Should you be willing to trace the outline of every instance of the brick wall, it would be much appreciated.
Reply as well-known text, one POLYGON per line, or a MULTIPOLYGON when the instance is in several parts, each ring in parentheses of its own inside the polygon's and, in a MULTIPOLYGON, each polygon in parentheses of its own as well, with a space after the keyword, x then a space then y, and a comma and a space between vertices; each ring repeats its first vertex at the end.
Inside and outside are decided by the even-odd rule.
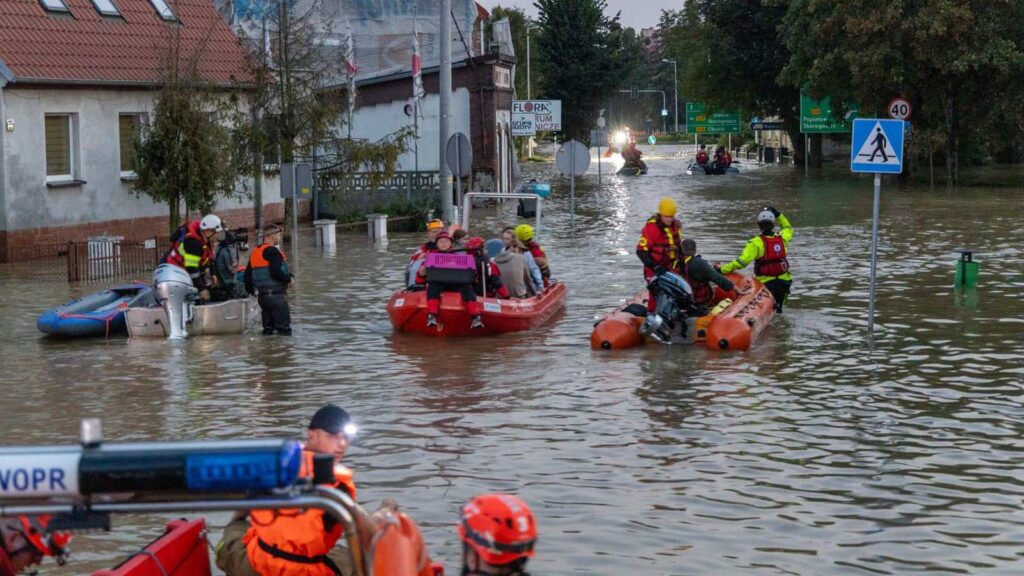
MULTIPOLYGON (((0 262, 12 262, 53 257, 65 252, 68 241, 83 241, 92 236, 121 236, 130 241, 139 241, 155 237, 166 239, 168 235, 168 216, 116 220, 81 224, 10 231, 0 231, 0 262)), ((254 224, 254 214, 251 208, 218 211, 217 214, 232 228, 245 227, 252 228, 254 224)), ((284 218, 284 203, 264 205, 264 218, 266 222, 281 222, 284 218)), ((301 209, 300 214, 308 218, 309 209, 301 209)))

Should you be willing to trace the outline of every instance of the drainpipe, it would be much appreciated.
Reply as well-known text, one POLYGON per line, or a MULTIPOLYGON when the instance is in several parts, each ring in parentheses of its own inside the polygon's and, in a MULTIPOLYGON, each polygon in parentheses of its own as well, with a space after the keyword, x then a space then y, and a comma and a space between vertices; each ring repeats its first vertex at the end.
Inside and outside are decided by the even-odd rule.
MULTIPOLYGON (((0 59, 0 232, 5 232, 8 228, 7 224, 6 205, 7 200, 6 193, 6 140, 7 136, 6 125, 7 118, 6 114, 4 89, 9 82, 10 76, 10 71, 0 59)), ((7 254, 0 252, 0 262, 7 261, 7 254)))

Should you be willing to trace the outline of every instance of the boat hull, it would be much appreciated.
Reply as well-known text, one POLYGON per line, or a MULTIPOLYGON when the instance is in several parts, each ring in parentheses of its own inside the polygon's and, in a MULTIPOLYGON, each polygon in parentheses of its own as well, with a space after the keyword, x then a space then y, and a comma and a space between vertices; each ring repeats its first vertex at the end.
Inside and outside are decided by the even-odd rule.
POLYGON ((72 300, 45 312, 37 320, 37 328, 47 335, 63 338, 71 338, 109 336, 126 334, 125 311, 131 307, 146 306, 155 303, 154 293, 149 285, 138 283, 115 286, 115 287, 72 300))
MULTIPOLYGON (((193 318, 188 324, 188 331, 191 336, 212 335, 241 334, 252 321, 260 316, 258 304, 255 298, 250 297, 209 304, 195 306, 193 318)), ((141 308, 132 308, 126 311, 126 322, 129 336, 133 338, 148 337, 166 338, 170 333, 168 317, 164 307, 154 306, 141 308)))
POLYGON ((174 520, 168 523, 166 533, 139 553, 133 556, 112 570, 102 570, 94 572, 92 576, 210 576, 212 572, 209 553, 205 520, 201 518, 194 520, 174 520))
MULTIPOLYGON (((716 288, 715 303, 727 298, 732 299, 732 303, 718 314, 688 319, 686 334, 681 331, 673 337, 673 343, 702 344, 713 350, 747 350, 766 328, 774 315, 774 300, 768 290, 754 278, 737 274, 728 274, 736 288, 728 293, 716 288)), ((648 293, 644 289, 633 298, 611 312, 597 322, 591 335, 591 348, 597 350, 629 349, 644 344, 649 340, 639 333, 639 329, 645 318, 642 311, 646 310, 648 293)))
POLYGON ((397 331, 444 337, 488 335, 532 330, 546 323, 564 307, 567 290, 564 284, 556 281, 540 295, 532 298, 518 299, 478 298, 482 305, 483 329, 470 329, 471 318, 458 293, 446 292, 442 294, 437 327, 427 327, 426 292, 401 290, 394 293, 387 304, 387 310, 393 327, 397 331))

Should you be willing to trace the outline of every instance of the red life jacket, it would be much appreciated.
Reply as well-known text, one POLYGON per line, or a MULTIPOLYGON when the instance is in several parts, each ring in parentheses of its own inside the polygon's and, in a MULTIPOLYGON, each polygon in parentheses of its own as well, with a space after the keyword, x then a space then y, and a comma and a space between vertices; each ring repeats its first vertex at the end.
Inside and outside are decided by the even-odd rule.
POLYGON ((212 248, 209 243, 202 235, 199 221, 191 221, 180 228, 175 234, 175 240, 167 257, 167 262, 185 269, 185 264, 184 257, 181 252, 182 245, 188 237, 196 239, 203 243, 204 247, 200 260, 200 267, 212 261, 213 257, 212 248))
MULTIPOLYGON (((681 230, 678 220, 674 220, 671 226, 667 227, 661 223, 659 215, 655 214, 647 222, 642 231, 641 242, 637 249, 646 249, 657 264, 672 271, 678 271, 678 259, 681 240, 681 230), (646 246, 643 245, 646 239, 646 246)), ((653 275, 653 270, 645 267, 645 276, 653 275)))
POLYGON ((696 158, 696 162, 699 164, 706 164, 708 161, 708 155, 706 151, 701 150, 697 153, 696 158))
POLYGON ((696 304, 712 304, 714 300, 714 290, 710 283, 703 281, 699 281, 692 278, 689 273, 689 263, 696 257, 687 257, 684 261, 682 268, 682 275, 690 285, 693 291, 694 300, 696 304))
POLYGON ((527 243, 527 247, 534 259, 541 258, 545 259, 543 265, 539 262, 537 262, 541 272, 542 278, 547 286, 547 284, 551 275, 546 253, 540 245, 535 240, 531 240, 527 243))
POLYGON ((755 261, 755 274, 761 276, 778 277, 789 271, 789 266, 785 243, 782 237, 777 235, 769 236, 761 235, 765 250, 764 256, 755 261))

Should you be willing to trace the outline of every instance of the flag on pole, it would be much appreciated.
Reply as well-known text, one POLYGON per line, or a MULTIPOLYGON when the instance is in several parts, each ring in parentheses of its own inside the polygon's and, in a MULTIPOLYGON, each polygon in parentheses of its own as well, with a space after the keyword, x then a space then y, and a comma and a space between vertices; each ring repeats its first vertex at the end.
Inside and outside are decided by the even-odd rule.
POLYGON ((356 78, 357 68, 355 58, 355 54, 354 37, 350 23, 346 21, 346 44, 344 56, 348 74, 347 90, 348 96, 348 116, 349 124, 348 131, 351 138, 352 123, 354 118, 354 114, 356 97, 356 78))
POLYGON ((413 97, 416 104, 425 96, 425 91, 422 79, 422 71, 420 51, 417 33, 414 30, 413 39, 412 70, 413 82, 413 97))

